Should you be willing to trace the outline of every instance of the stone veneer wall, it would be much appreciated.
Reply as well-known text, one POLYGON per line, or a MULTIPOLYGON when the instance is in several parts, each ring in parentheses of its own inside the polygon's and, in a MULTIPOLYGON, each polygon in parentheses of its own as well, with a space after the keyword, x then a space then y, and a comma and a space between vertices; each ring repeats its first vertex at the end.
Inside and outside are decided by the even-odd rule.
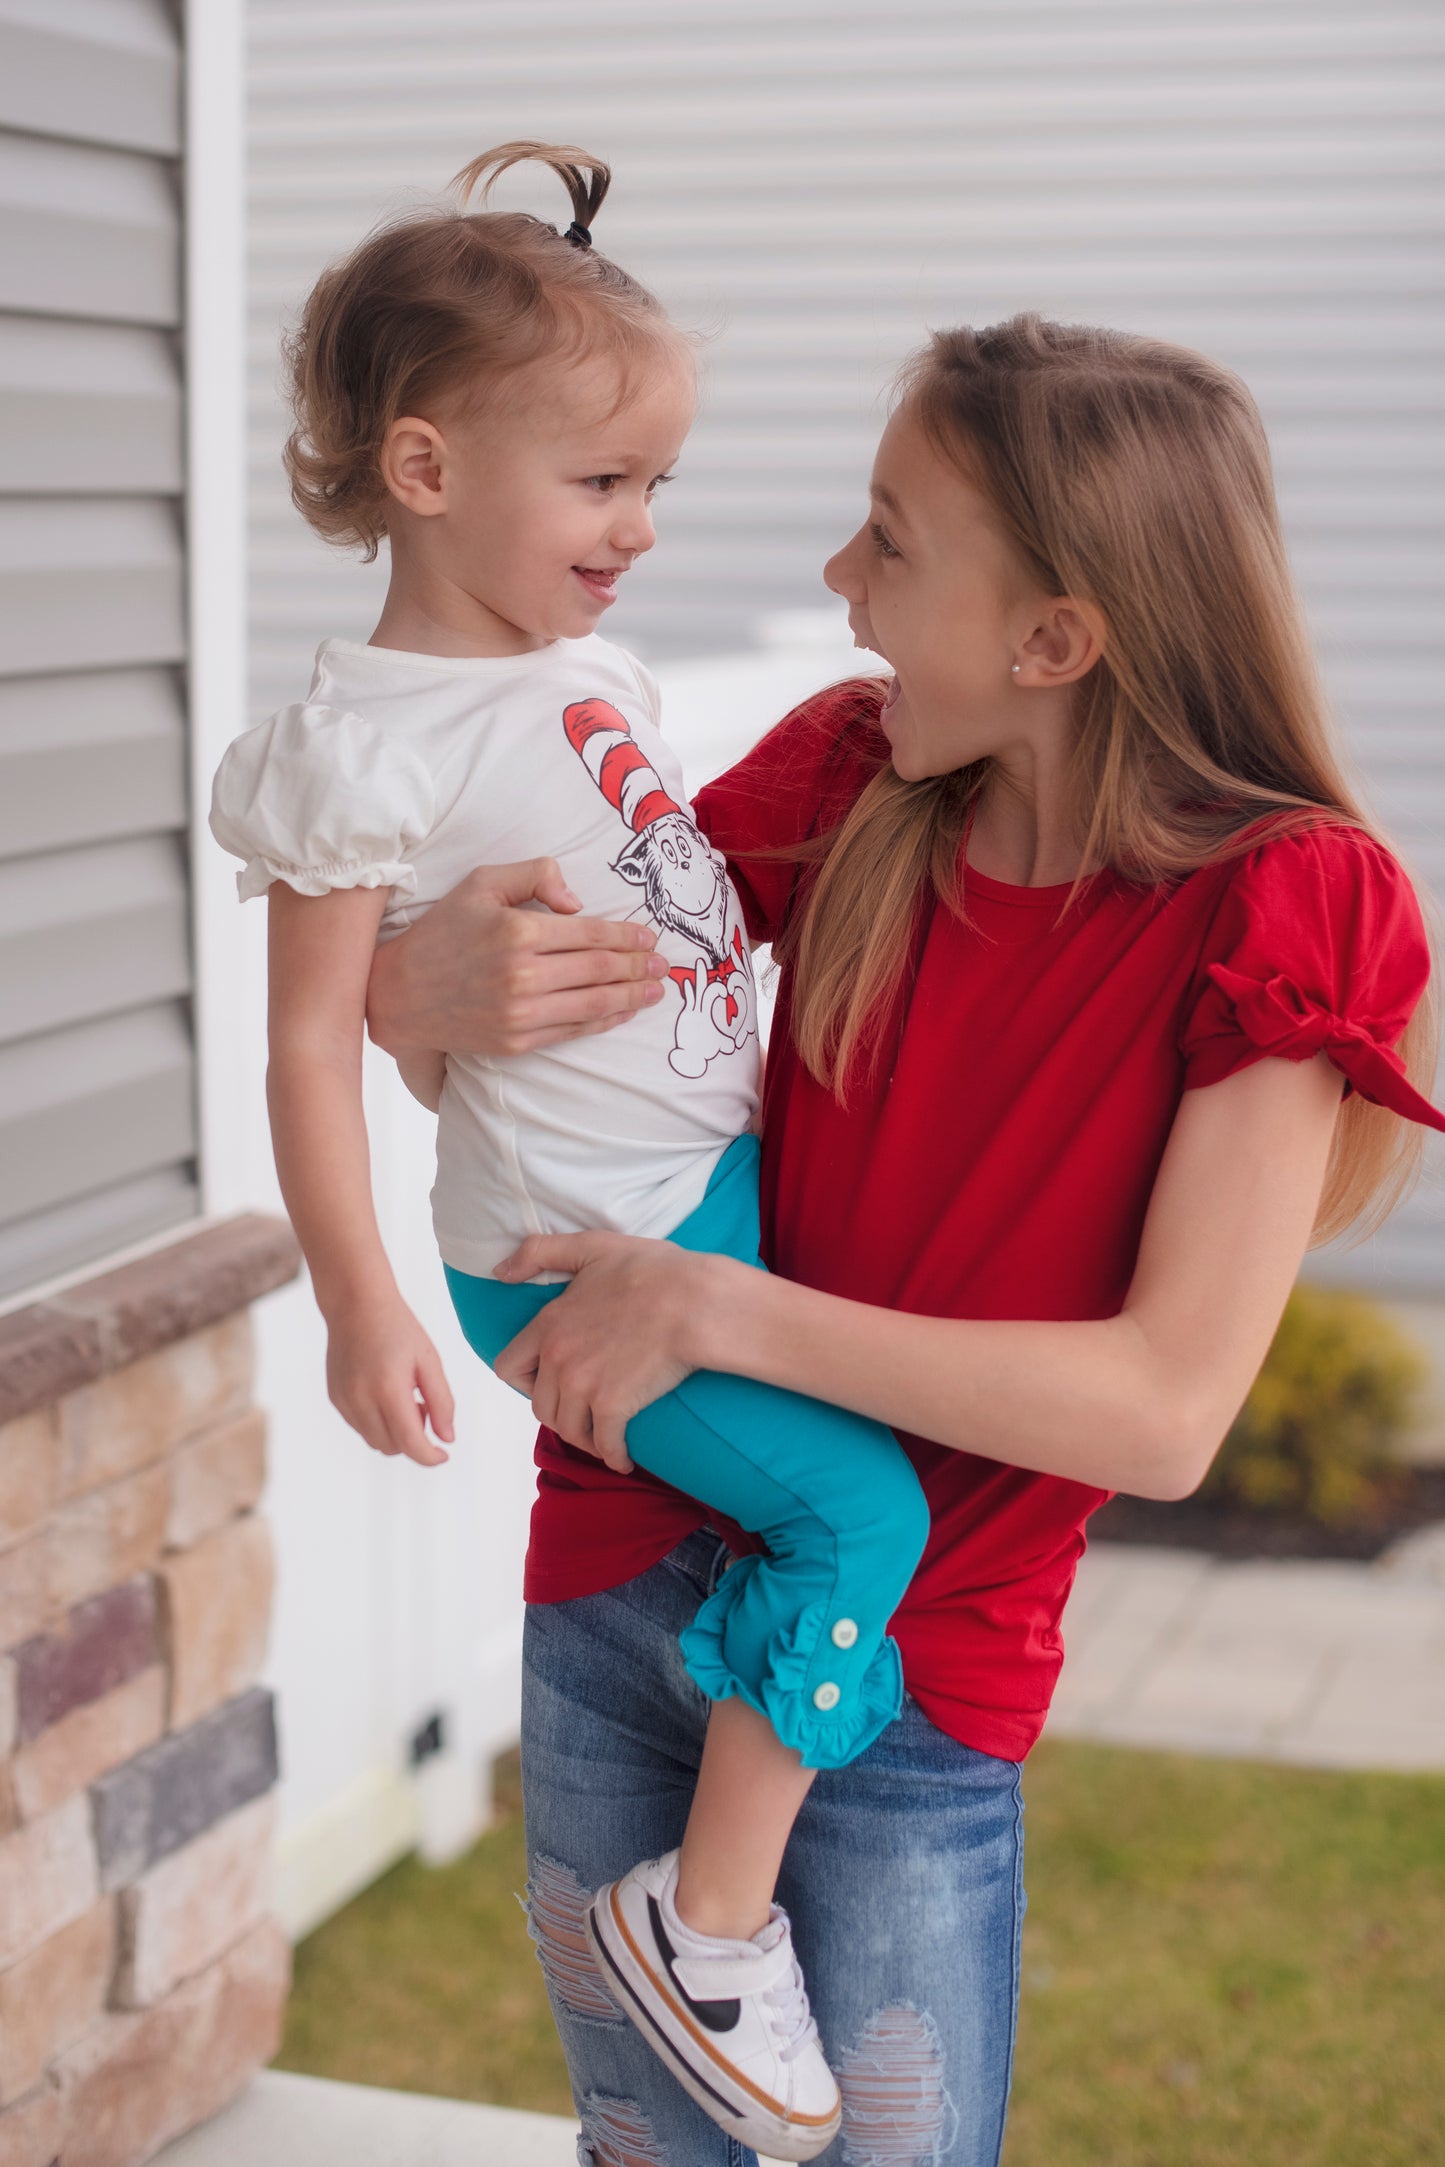
POLYGON ((63 1295, 0 1319, 0 2167, 137 2167, 173 2136, 217 2110, 276 2049, 289 1980, 289 1946, 265 1908, 277 1763, 273 1699, 256 1681, 265 1655, 273 1581, 268 1529, 255 1510, 265 1477, 264 1417, 252 1407, 251 1300, 295 1276, 297 1247, 284 1224, 251 1216, 209 1229, 63 1295))

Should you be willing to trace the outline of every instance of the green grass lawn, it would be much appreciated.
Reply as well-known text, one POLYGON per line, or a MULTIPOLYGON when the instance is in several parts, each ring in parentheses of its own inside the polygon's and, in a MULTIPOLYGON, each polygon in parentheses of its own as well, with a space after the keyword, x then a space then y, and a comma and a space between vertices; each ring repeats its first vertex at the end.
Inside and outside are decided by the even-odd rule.
MULTIPOLYGON (((1018 2067, 1005 2167, 1441 2167, 1445 2160, 1445 1779, 1324 1774, 1057 1743, 1038 1749, 1027 1773, 1029 1907, 1018 2067)), ((567 2113, 570 2101, 523 1915, 513 1896, 524 1880, 520 1819, 508 1779, 509 1816, 460 1863, 438 1872, 407 1860, 301 1945, 281 2068, 567 2113)))

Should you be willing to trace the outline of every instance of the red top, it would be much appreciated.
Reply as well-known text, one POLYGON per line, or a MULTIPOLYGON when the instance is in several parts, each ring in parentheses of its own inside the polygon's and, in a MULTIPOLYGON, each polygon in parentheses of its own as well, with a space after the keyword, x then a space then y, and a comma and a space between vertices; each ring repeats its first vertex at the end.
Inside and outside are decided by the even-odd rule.
MULTIPOLYGON (((853 1085, 846 1110, 805 1072, 792 1044, 785 973, 767 1063, 763 1171, 764 1255, 779 1274, 829 1292, 914 1313, 963 1319, 1100 1319, 1121 1310, 1162 1151, 1184 1089, 1216 1082, 1269 1054, 1302 1060, 1324 1049, 1362 1095, 1441 1129, 1445 1122, 1406 1082, 1392 1049, 1426 983, 1430 961, 1415 894, 1390 853, 1355 828, 1322 825, 1155 889, 1098 874, 1065 911, 1069 887, 1019 888, 967 872, 964 924, 941 906, 926 911, 874 1085, 853 1085)), ((933 1537, 894 1625, 910 1690, 939 1727, 974 1749, 1021 1759, 1040 1732, 1063 1655, 1060 1620, 1084 1543, 1084 1523, 1106 1491, 902 1437, 932 1504, 933 1537)), ((824 692, 796 711, 697 800, 698 820, 732 862, 753 937, 773 939, 797 889, 796 864, 746 853, 830 828, 887 753, 876 724, 877 688, 824 692)), ((700 1506, 640 1471, 622 1478, 543 1431, 526 1587, 528 1599, 547 1602, 598 1591, 646 1570, 707 1517, 700 1506)))

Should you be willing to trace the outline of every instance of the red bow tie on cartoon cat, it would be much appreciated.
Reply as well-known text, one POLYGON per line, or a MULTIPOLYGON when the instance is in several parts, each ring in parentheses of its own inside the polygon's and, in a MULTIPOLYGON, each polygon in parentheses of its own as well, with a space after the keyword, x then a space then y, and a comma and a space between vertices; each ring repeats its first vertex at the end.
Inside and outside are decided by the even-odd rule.
POLYGON ((600 698, 569 704, 562 716, 567 737, 597 787, 634 837, 611 867, 621 878, 642 890, 644 914, 660 929, 685 939, 702 952, 696 964, 674 965, 668 974, 679 989, 682 1005, 670 1064, 679 1075, 701 1077, 711 1059, 737 1050, 756 1030, 756 1003, 740 916, 722 857, 713 851, 690 816, 669 793, 618 708, 600 698))

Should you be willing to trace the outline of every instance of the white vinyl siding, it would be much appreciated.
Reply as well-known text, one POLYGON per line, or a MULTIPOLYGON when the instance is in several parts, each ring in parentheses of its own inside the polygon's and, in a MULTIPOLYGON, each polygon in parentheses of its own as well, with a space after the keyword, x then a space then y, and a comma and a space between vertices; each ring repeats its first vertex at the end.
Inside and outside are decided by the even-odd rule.
MULTIPOLYGON (((1167 0, 1018 0, 1007 6, 945 0, 881 10, 870 0, 745 0, 721 9, 625 0, 605 11, 556 0, 251 0, 254 710, 300 695, 318 636, 366 631, 384 576, 335 558, 301 529, 278 471, 277 331, 321 267, 382 214, 419 199, 485 145, 522 134, 582 143, 613 161, 614 190, 596 225, 599 244, 655 287, 679 320, 707 333, 705 408, 659 514, 661 546, 631 577, 607 630, 651 655, 714 654, 752 643, 765 614, 827 606, 818 569, 857 522, 889 375, 932 325, 993 320, 1023 308, 1145 331, 1203 348, 1240 370, 1259 398, 1272 436, 1285 524, 1334 703, 1380 814, 1414 866, 1445 896, 1445 746, 1437 719, 1445 658, 1445 262, 1441 247, 1445 15, 1407 0, 1167 0)), ((1382 1283, 1445 1289, 1445 1214, 1437 1183, 1343 1271, 1382 1283)), ((560 190, 538 170, 506 180, 503 199, 566 221, 560 190)))
POLYGON ((189 1217, 197 1210, 187 827, 180 265, 180 30, 165 0, 0 0, 0 1297, 63 1272, 189 1217))

